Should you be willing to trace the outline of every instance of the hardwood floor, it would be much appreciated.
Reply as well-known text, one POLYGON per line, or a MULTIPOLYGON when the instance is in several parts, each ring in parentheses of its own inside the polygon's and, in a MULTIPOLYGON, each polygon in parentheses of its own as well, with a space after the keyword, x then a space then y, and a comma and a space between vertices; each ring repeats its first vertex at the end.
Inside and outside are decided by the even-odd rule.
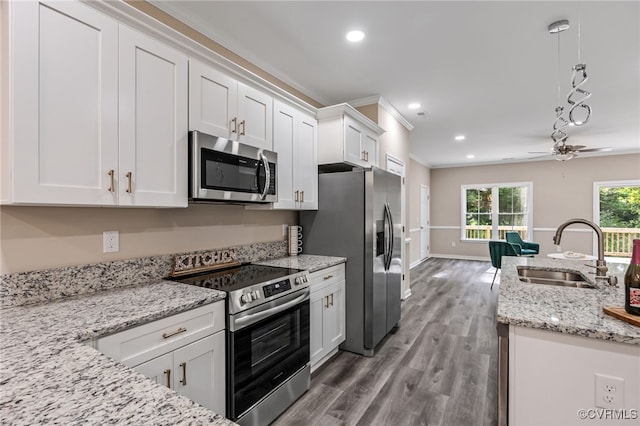
POLYGON ((382 342, 374 357, 369 358, 342 351, 312 376, 310 390, 287 411, 274 422, 275 426, 298 425, 492 425, 497 424, 497 339, 495 321, 497 286, 490 290, 493 273, 490 262, 430 259, 411 271, 411 296, 403 304, 399 330, 382 342))

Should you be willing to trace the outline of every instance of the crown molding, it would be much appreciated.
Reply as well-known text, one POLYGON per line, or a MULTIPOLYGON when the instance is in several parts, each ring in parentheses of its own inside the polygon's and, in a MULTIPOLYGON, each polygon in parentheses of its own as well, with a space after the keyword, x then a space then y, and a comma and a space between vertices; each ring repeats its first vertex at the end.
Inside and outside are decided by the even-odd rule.
POLYGON ((355 108, 368 105, 377 104, 381 106, 388 112, 409 131, 413 130, 414 126, 388 101, 383 97, 378 95, 371 96, 354 100, 347 102, 355 108))

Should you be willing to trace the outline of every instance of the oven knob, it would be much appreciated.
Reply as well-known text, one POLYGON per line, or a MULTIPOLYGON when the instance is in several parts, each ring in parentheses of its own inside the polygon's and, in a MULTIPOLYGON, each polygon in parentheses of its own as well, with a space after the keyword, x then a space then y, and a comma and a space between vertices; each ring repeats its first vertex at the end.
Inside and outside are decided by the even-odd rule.
POLYGON ((301 277, 296 277, 295 280, 295 285, 298 285, 302 284, 302 280, 301 277))
POLYGON ((251 292, 252 300, 258 300, 260 297, 260 295, 258 291, 253 291, 251 292))
POLYGON ((240 301, 243 303, 249 303, 252 301, 252 297, 251 294, 247 293, 243 293, 240 298, 240 301))

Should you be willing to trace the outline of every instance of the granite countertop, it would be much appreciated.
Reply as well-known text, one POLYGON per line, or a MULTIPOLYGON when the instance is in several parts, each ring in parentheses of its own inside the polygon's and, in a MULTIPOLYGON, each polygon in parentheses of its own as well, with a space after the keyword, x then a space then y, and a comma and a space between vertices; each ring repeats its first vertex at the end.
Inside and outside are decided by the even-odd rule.
POLYGON ((344 263, 348 260, 343 257, 322 256, 318 255, 303 254, 296 256, 292 256, 255 262, 252 263, 280 267, 284 267, 309 271, 310 273, 337 265, 337 264, 344 263))
POLYGON ((497 321, 501 323, 546 330, 617 342, 640 345, 640 328, 615 318, 603 312, 603 307, 624 306, 624 275, 627 265, 609 263, 609 273, 618 276, 618 287, 608 286, 606 281, 595 280, 592 267, 586 265, 595 265, 595 261, 518 257, 504 257, 502 263, 497 312, 497 321), (531 284, 519 282, 516 265, 527 265, 542 268, 560 268, 582 272, 592 284, 596 284, 597 288, 572 288, 549 285, 531 284))
POLYGON ((217 301, 225 298, 225 293, 169 281, 161 281, 151 284, 131 286, 27 306, 6 308, 1 310, 0 411, 0 419, 9 424, 102 424, 115 423, 152 425, 167 424, 201 424, 228 425, 234 423, 161 385, 155 383, 133 370, 107 357, 82 342, 217 301))

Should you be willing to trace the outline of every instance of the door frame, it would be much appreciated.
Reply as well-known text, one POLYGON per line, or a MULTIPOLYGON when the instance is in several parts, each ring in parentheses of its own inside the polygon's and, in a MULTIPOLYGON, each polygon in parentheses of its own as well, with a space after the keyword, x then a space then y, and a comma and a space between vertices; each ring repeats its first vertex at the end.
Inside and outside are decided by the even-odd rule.
POLYGON ((419 249, 420 253, 420 262, 428 258, 430 253, 430 187, 426 185, 420 184, 420 233, 419 231, 420 238, 420 245, 419 249), (422 250, 423 244, 423 234, 426 234, 426 241, 427 247, 424 256, 422 250), (423 223, 423 219, 425 219, 425 212, 426 214, 426 223, 423 223), (426 200, 422 200, 425 195, 426 193, 426 200), (423 211, 423 206, 425 206, 425 211, 423 211))

